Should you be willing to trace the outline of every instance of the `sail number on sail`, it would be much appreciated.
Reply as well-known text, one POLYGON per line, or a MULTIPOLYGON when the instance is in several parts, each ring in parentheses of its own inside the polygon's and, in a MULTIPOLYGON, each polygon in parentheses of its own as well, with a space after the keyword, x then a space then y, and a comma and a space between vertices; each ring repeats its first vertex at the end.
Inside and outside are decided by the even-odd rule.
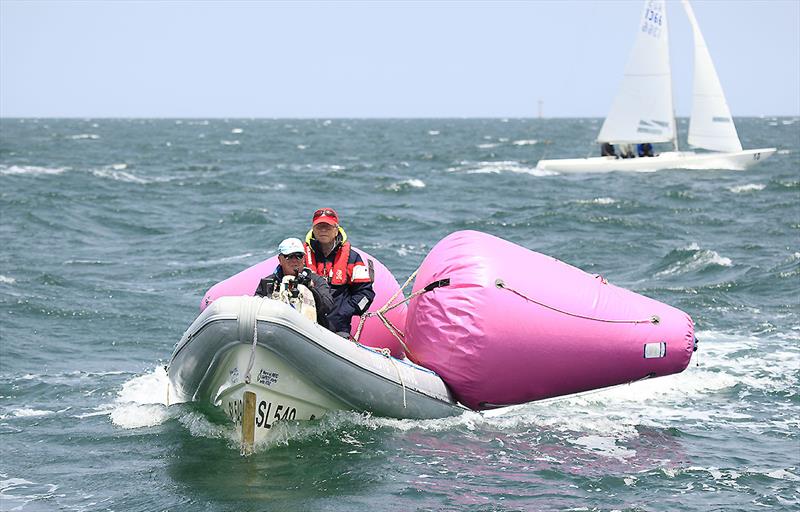
POLYGON ((651 2, 645 12, 643 19, 642 32, 643 32, 656 38, 660 37, 662 25, 663 15, 661 12, 661 8, 662 4, 658 2, 651 2))

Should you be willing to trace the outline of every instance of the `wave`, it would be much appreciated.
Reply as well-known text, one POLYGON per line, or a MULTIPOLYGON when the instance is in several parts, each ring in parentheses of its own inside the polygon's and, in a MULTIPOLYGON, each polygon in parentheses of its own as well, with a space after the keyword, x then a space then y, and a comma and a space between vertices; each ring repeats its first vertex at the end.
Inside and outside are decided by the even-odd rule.
MULTIPOLYGON (((156 183, 167 183, 178 180, 185 179, 180 176, 160 176, 145 178, 138 175, 130 171, 132 166, 126 163, 115 163, 97 169, 93 169, 89 171, 92 175, 99 178, 128 183, 140 184, 144 185, 156 183)), ((203 169, 202 170, 213 170, 215 169, 203 169)), ((198 170, 196 169, 188 169, 191 170, 198 170)))
POLYGON ((747 185, 742 185, 730 187, 729 186, 728 190, 734 193, 742 193, 756 191, 764 190, 767 186, 763 184, 745 184, 747 185))
POLYGON ((249 258, 253 257, 253 253, 247 253, 236 255, 204 261, 200 262, 204 265, 213 266, 232 262, 236 262, 244 260, 248 260, 249 258))
POLYGON ((526 140, 516 140, 512 142, 513 145, 518 146, 523 146, 534 145, 539 144, 539 140, 535 139, 530 139, 526 140))
POLYGON ((781 278, 789 278, 793 279, 800 274, 800 252, 795 252, 774 267, 770 269, 771 274, 776 274, 781 278))
POLYGON ((240 145, 240 141, 238 140, 221 140, 220 143, 227 146, 240 145))
POLYGON ((576 204, 586 204, 609 205, 616 204, 620 201, 609 197, 599 197, 601 198, 596 198, 589 200, 577 200, 573 202, 576 204))
POLYGON ((664 258, 664 264, 665 268, 655 273, 655 277, 662 277, 700 271, 706 268, 715 266, 722 267, 731 267, 733 264, 732 259, 722 256, 714 250, 701 249, 695 242, 686 248, 672 251, 664 258))
POLYGON ((412 178, 396 182, 391 184, 383 187, 383 190, 395 192, 405 191, 413 189, 423 188, 427 187, 423 180, 412 178))
POLYGON ((0 415, 0 420, 3 420, 11 418, 22 418, 41 417, 48 416, 54 414, 54 411, 33 409, 29 408, 22 408, 18 409, 13 409, 7 414, 0 415))
POLYGON ((59 486, 54 484, 38 483, 21 478, 11 477, 4 473, 0 473, 0 505, 3 510, 23 510, 28 504, 32 504, 32 508, 40 508, 34 504, 51 503, 59 486))
POLYGON ((259 184, 252 187, 257 190, 272 191, 286 190, 286 185, 281 183, 275 183, 277 184, 267 185, 259 184))
POLYGON ((113 165, 103 168, 90 171, 95 176, 101 178, 105 178, 127 183, 146 184, 151 183, 151 181, 137 176, 122 169, 127 169, 127 165, 123 164, 111 164, 113 165))
POLYGON ((26 166, 24 165, 20 166, 14 165, 8 166, 4 165, 0 165, 0 175, 55 175, 60 174, 70 169, 67 167, 62 167, 52 168, 37 166, 26 166))
POLYGON ((14 284, 16 283, 16 279, 12 277, 8 277, 3 275, 0 275, 0 284, 14 284))
POLYGON ((94 134, 89 133, 87 134, 80 134, 69 136, 68 138, 72 140, 96 140, 100 139, 100 135, 94 134))

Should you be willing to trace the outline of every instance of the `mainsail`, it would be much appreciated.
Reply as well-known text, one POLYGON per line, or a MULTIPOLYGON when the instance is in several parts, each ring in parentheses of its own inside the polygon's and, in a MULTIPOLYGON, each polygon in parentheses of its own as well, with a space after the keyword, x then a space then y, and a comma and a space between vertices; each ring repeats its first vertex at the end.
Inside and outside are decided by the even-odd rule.
POLYGON ((613 144, 649 142, 654 143, 672 141, 675 134, 666 9, 664 0, 650 0, 645 3, 635 44, 626 66, 622 84, 597 138, 598 142, 608 142, 613 144))
POLYGON ((694 60, 693 103, 688 136, 688 143, 693 146, 716 151, 727 152, 742 151, 742 147, 716 71, 709 52, 691 6, 687 0, 681 0, 692 27, 694 40, 694 60))

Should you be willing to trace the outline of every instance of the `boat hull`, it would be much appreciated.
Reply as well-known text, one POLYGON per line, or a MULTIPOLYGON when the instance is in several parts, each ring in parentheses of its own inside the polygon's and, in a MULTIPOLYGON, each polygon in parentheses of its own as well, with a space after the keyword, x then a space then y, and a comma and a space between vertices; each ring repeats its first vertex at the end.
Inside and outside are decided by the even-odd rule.
POLYGON ((376 415, 399 418, 426 419, 457 415, 463 411, 438 375, 406 360, 398 360, 373 349, 342 338, 303 317, 288 305, 267 298, 243 296, 219 298, 206 308, 190 327, 176 346, 168 367, 171 403, 200 402, 218 407, 241 429, 243 446, 268 440, 275 422, 286 420, 314 420, 333 410, 349 410, 369 412, 376 415))
POLYGON ((776 152, 776 148, 764 148, 725 153, 718 152, 700 153, 689 151, 661 153, 653 157, 642 157, 626 159, 611 157, 598 157, 567 159, 540 160, 537 164, 538 169, 561 173, 600 173, 620 171, 631 172, 652 172, 668 169, 719 170, 743 170, 756 163, 767 158, 776 152))

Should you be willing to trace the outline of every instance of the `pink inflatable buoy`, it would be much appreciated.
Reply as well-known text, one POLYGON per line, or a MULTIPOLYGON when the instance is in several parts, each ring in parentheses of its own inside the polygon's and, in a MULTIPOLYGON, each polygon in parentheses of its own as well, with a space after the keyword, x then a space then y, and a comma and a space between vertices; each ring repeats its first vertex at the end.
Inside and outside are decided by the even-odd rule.
POLYGON ((418 272, 413 290, 431 289, 410 301, 406 321, 405 342, 412 360, 437 372, 450 387, 461 403, 476 410, 516 404, 680 372, 688 366, 694 347, 694 325, 689 315, 673 307, 608 283, 603 279, 560 261, 488 234, 472 231, 460 231, 443 238, 427 255, 418 272))

